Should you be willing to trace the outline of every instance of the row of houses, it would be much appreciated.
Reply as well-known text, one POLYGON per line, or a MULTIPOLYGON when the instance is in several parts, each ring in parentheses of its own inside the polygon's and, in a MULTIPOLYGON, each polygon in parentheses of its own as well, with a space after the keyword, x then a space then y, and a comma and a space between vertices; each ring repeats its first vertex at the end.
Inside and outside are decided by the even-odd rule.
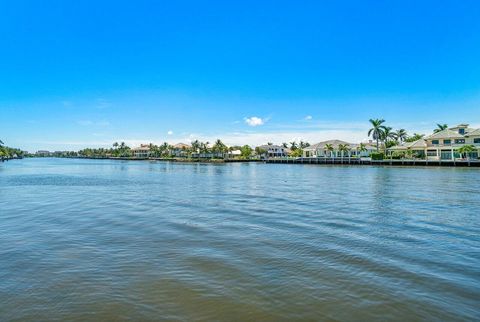
MULTIPOLYGON (((480 129, 470 128, 468 124, 461 124, 435 133, 431 135, 413 142, 405 142, 399 145, 387 149, 387 154, 392 155, 397 152, 408 152, 412 157, 420 159, 437 160, 454 160, 462 157, 458 150, 463 146, 468 145, 474 146, 476 150, 468 154, 470 159, 478 159, 480 154, 480 129)), ((371 141, 364 143, 352 143, 341 140, 336 139, 319 142, 303 149, 303 158, 364 158, 369 157, 373 153, 378 151, 375 143, 371 141)), ((233 158, 242 154, 240 151, 232 151, 228 153, 196 153, 188 154, 192 146, 182 143, 177 144, 169 151, 171 156, 178 157, 188 157, 189 155, 194 158, 221 158, 228 157, 233 158)), ((288 148, 278 145, 269 144, 257 147, 263 152, 259 156, 266 158, 276 158, 287 157, 291 152, 288 148)), ((140 158, 146 158, 150 156, 150 149, 149 145, 143 145, 133 149, 134 156, 140 158)))
MULTIPOLYGON (((214 152, 202 153, 199 151, 192 153, 190 153, 191 146, 187 144, 182 143, 178 143, 171 148, 168 152, 169 156, 177 158, 184 158, 188 157, 197 158, 223 158, 228 157, 232 158, 241 155, 241 151, 238 150, 230 151, 227 153, 214 152)), ((138 147, 133 148, 132 151, 133 156, 137 158, 147 158, 151 156, 152 152, 149 144, 143 144, 138 147)))
POLYGON ((448 128, 421 139, 414 142, 400 144, 389 149, 390 153, 399 152, 408 152, 412 154, 417 158, 431 160, 454 160, 463 156, 458 151, 462 146, 469 145, 475 147, 475 150, 469 153, 469 158, 474 159, 478 159, 480 152, 480 129, 469 128, 469 124, 461 124, 454 127, 448 128))

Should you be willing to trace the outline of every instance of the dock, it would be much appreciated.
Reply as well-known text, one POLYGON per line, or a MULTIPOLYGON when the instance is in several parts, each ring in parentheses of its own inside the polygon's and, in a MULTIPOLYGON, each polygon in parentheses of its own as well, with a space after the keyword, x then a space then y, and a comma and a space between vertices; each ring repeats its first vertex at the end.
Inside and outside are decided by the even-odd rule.
POLYGON ((401 160, 393 159, 375 160, 352 158, 279 158, 272 158, 265 160, 266 163, 273 164, 305 164, 328 165, 367 165, 390 166, 413 166, 458 167, 480 167, 480 160, 413 160, 407 159, 401 160))

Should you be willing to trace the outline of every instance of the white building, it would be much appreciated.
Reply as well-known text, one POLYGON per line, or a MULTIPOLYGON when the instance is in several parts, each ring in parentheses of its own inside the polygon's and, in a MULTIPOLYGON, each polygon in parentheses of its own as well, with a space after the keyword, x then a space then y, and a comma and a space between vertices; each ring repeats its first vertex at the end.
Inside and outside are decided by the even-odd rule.
POLYGON ((371 142, 358 144, 350 143, 340 140, 329 140, 320 142, 303 149, 303 158, 330 158, 353 157, 368 157, 371 153, 376 151, 376 146, 371 142))
POLYGON ((409 152, 417 158, 432 160, 453 160, 462 158, 462 155, 458 151, 462 146, 469 145, 476 147, 476 151, 470 153, 468 158, 477 159, 480 154, 480 129, 469 128, 469 124, 461 124, 454 127, 439 131, 427 137, 411 143, 405 143, 401 145, 395 146, 389 149, 390 152, 409 152))
POLYGON ((273 158, 276 157, 286 157, 288 154, 288 149, 282 146, 274 145, 263 145, 261 146, 257 147, 265 152, 260 155, 263 157, 273 158))

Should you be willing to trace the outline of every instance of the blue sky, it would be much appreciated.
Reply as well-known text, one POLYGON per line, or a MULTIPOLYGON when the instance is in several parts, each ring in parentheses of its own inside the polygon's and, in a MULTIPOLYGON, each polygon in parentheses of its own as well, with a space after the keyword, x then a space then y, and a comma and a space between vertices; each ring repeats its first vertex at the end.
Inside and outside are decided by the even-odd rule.
POLYGON ((218 137, 230 144, 247 143, 254 145, 270 141, 278 143, 303 139, 312 142, 336 138, 353 142, 367 140, 368 119, 374 117, 385 118, 390 126, 425 133, 431 132, 437 122, 452 124, 467 122, 480 127, 480 1, 147 1, 4 1, 0 2, 0 137, 9 145, 33 151, 40 149, 77 149, 89 146, 106 146, 121 140, 133 145, 143 142, 187 142, 194 139, 211 140, 218 137))

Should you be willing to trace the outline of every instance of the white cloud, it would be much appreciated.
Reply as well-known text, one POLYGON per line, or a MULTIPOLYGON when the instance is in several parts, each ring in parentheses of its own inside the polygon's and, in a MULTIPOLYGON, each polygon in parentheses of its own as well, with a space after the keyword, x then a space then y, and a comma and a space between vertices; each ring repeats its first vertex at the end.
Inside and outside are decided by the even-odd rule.
POLYGON ((173 135, 174 134, 172 130, 170 130, 166 133, 169 135, 173 135))
POLYGON ((246 118, 244 119, 247 125, 254 127, 263 125, 265 124, 265 120, 261 118, 254 116, 252 117, 246 118))
POLYGON ((307 121, 311 120, 314 118, 310 115, 307 115, 304 119, 307 121))

